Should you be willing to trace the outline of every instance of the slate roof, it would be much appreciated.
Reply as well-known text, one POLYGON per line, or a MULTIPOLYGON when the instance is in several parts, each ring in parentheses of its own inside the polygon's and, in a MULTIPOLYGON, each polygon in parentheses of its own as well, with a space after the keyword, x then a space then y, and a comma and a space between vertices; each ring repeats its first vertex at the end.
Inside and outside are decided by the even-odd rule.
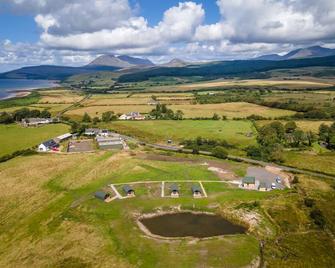
POLYGON ((244 178, 243 177, 242 182, 244 184, 255 184, 255 177, 251 177, 249 176, 244 178))

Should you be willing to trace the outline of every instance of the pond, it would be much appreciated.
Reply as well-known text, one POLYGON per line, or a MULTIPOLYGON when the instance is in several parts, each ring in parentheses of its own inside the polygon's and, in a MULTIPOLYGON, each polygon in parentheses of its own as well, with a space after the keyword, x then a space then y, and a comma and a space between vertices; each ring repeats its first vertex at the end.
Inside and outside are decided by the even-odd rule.
POLYGON ((234 224, 218 215, 205 214, 185 212, 181 212, 183 213, 167 214, 161 215, 149 218, 143 218, 139 220, 147 229, 150 233, 164 237, 187 237, 189 236, 198 238, 202 238, 222 235, 235 234, 241 234, 246 232, 246 228, 239 225, 234 224))

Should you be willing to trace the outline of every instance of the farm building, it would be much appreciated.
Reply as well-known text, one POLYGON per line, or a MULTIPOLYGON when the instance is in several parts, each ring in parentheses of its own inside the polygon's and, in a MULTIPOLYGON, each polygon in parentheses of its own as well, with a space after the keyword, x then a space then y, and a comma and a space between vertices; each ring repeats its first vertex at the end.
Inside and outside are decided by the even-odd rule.
POLYGON ((72 134, 71 133, 67 133, 62 135, 61 135, 55 138, 54 140, 58 143, 68 139, 72 137, 72 134))
POLYGON ((99 191, 95 193, 95 197, 98 199, 103 200, 101 201, 107 202, 110 198, 110 194, 108 193, 106 193, 102 191, 99 191))
POLYGON ((87 128, 89 129, 85 129, 84 135, 89 136, 95 136, 99 134, 100 133, 100 129, 94 128, 87 128))
POLYGON ((48 141, 41 143, 38 148, 38 151, 43 152, 54 151, 58 150, 59 145, 56 141, 52 140, 48 140, 48 141))
POLYGON ((53 120, 49 118, 25 118, 27 119, 22 119, 21 123, 22 123, 23 126, 27 127, 32 126, 36 126, 40 125, 49 124, 53 122, 53 120))
POLYGON ((123 187, 123 191, 125 192, 128 197, 132 197, 135 196, 135 192, 133 188, 128 185, 124 185, 123 187))
POLYGON ((96 135, 103 137, 107 137, 111 135, 111 132, 105 129, 99 130, 99 133, 96 135))
POLYGON ((143 120, 146 118, 138 112, 129 112, 131 113, 124 114, 119 117, 119 120, 143 120))
POLYGON ((194 185, 191 187, 192 193, 194 198, 198 198, 202 197, 202 192, 199 186, 198 185, 194 185))
POLYGON ((242 179, 242 184, 240 185, 244 188, 249 189, 255 189, 256 187, 256 181, 255 177, 251 177, 250 176, 246 177, 242 179))
POLYGON ((268 185, 264 182, 260 182, 259 185, 258 190, 261 191, 268 191, 269 189, 268 185))
POLYGON ((171 197, 177 198, 178 196, 179 198, 179 189, 178 185, 174 184, 172 184, 170 188, 170 193, 171 197))
POLYGON ((124 148, 124 144, 123 140, 119 137, 103 137, 99 136, 96 138, 97 144, 98 142, 99 149, 106 150, 111 150, 115 149, 117 150, 121 150, 124 148))

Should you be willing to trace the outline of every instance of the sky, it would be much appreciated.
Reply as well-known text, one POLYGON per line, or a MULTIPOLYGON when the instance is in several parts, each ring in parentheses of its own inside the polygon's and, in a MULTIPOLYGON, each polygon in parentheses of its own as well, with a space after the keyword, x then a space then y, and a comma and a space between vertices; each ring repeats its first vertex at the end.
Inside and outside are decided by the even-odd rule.
POLYGON ((179 58, 190 61, 245 59, 272 53, 284 53, 296 48, 318 45, 335 48, 335 0, 195 0, 191 1, 171 0, 6 0, 0 0, 0 72, 26 66, 48 64, 58 65, 79 66, 86 64, 100 54, 125 54, 148 58, 157 63, 166 62, 173 58, 179 58))

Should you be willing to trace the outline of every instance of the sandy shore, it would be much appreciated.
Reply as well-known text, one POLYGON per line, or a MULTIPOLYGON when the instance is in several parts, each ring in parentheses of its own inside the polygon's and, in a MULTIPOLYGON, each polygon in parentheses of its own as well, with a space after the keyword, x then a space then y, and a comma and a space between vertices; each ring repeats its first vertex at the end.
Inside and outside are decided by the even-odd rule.
POLYGON ((6 100, 14 98, 20 98, 28 96, 32 91, 33 90, 19 90, 17 91, 13 91, 7 92, 11 94, 6 97, 2 98, 0 98, 0 100, 6 100))

